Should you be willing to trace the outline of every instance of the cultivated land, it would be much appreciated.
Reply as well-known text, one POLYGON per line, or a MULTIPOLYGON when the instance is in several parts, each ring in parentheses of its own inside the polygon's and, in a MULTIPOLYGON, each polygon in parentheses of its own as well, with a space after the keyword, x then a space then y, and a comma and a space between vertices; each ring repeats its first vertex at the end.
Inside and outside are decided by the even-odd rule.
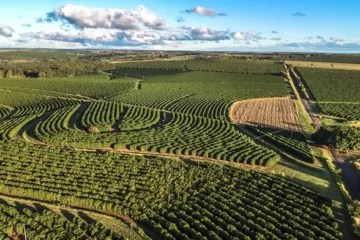
POLYGON ((268 128, 281 129, 285 130, 298 132, 302 132, 302 128, 295 105, 292 99, 288 98, 272 98, 268 99, 264 99, 248 100, 237 102, 232 105, 230 115, 233 121, 237 123, 253 125, 268 128))
POLYGON ((84 239, 304 239, 352 239, 347 211, 341 208, 344 200, 332 174, 326 163, 331 160, 314 147, 310 147, 302 129, 307 126, 308 116, 303 114, 293 100, 296 89, 289 89, 284 66, 273 61, 221 59, 217 60, 192 59, 180 61, 128 62, 110 66, 82 60, 78 66, 85 66, 75 71, 62 60, 54 60, 51 64, 25 63, 20 70, 10 70, 11 64, 0 69, 6 78, 0 80, 0 194, 6 202, 0 202, 0 220, 8 224, 0 232, 5 239, 14 234, 24 237, 23 223, 32 238, 84 239), (234 123, 234 118, 243 123, 256 123, 248 127, 234 123), (50 210, 43 211, 39 204, 47 206, 50 210), (84 211, 91 219, 85 217, 80 211, 84 211))
POLYGON ((327 62, 318 62, 312 61, 314 62, 308 61, 297 61, 285 60, 286 64, 289 64, 295 67, 304 68, 302 67, 308 68, 312 68, 329 69, 348 70, 360 70, 360 64, 348 63, 327 62))

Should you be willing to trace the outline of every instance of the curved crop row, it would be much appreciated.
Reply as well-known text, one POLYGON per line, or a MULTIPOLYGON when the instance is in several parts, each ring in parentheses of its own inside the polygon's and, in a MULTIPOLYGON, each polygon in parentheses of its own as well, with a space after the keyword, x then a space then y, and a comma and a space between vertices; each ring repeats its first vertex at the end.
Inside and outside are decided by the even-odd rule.
POLYGON ((151 108, 142 107, 134 106, 129 106, 126 113, 124 116, 120 125, 120 129, 123 131, 127 131, 143 129, 148 128, 156 124, 160 121, 161 114, 160 110, 151 109, 151 108))
POLYGON ((169 113, 170 121, 162 123, 154 128, 150 128, 133 131, 121 131, 114 134, 105 133, 89 134, 85 132, 73 131, 67 131, 48 137, 43 137, 42 141, 66 146, 79 147, 109 147, 115 145, 116 148, 127 148, 131 150, 136 150, 157 152, 171 154, 179 154, 196 156, 231 161, 253 165, 268 166, 274 165, 280 158, 275 152, 259 145, 257 145, 249 138, 240 132, 232 125, 227 121, 198 117, 192 115, 176 113, 169 113))
POLYGON ((42 115, 42 113, 38 113, 38 114, 29 115, 3 120, 0 121, 0 139, 10 139, 14 137, 21 129, 23 127, 28 123, 33 120, 40 115, 42 115))
POLYGON ((22 116, 35 113, 42 112, 63 107, 77 104, 82 102, 80 100, 76 100, 59 98, 55 98, 47 101, 44 101, 40 103, 22 106, 19 106, 15 108, 15 112, 13 116, 14 117, 22 116))
POLYGON ((0 120, 4 119, 7 115, 9 115, 11 111, 10 110, 10 109, 3 107, 0 106, 0 120))
POLYGON ((64 107, 57 110, 50 116, 46 119, 38 123, 35 128, 35 133, 37 137, 44 136, 50 136, 56 133, 67 130, 68 128, 69 120, 74 113, 80 106, 80 104, 76 104, 78 105, 68 106, 64 107))
POLYGON ((176 102, 168 107, 169 110, 175 112, 190 114, 197 116, 212 118, 217 119, 225 119, 227 115, 228 105, 229 107, 229 101, 219 100, 216 101, 198 99, 190 97, 188 97, 176 102))
POLYGON ((81 122, 84 127, 106 127, 108 130, 115 122, 115 121, 119 120, 121 114, 124 110, 124 108, 123 104, 119 103, 111 102, 91 102, 91 103, 85 111, 82 117, 81 118, 81 122))

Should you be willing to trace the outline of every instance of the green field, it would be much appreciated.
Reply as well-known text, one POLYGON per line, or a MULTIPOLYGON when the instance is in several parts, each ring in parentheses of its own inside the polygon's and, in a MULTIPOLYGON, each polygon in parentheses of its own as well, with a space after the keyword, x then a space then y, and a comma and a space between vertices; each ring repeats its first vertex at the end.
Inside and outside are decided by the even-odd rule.
MULTIPOLYGON (((0 202, 0 221, 7 223, 6 228, 0 228, 0 234, 5 240, 14 228, 17 234, 25 233, 19 226, 29 224, 28 239, 161 239, 341 239, 342 233, 334 216, 332 198, 324 196, 333 185, 326 176, 327 170, 318 167, 311 149, 301 132, 294 133, 276 132, 264 129, 257 129, 255 134, 266 136, 267 145, 244 133, 242 128, 231 122, 228 109, 236 101, 260 98, 285 97, 290 95, 287 83, 282 75, 283 65, 271 61, 243 60, 228 60, 213 60, 159 61, 121 64, 102 72, 66 77, 26 78, 20 74, 0 80, 0 194, 41 202, 51 205, 58 204, 45 211, 30 207, 20 208, 17 204, 0 202), (92 222, 78 215, 70 219, 59 210, 61 206, 99 213, 128 221, 117 224, 98 215, 92 222), (279 154, 279 149, 301 161, 287 162, 279 154), (284 176, 280 173, 289 173, 295 182, 289 180, 289 176, 284 176)), ((85 63, 92 67, 97 63, 85 63)))
POLYGON ((163 239, 208 237, 219 239, 235 237, 243 239, 250 239, 255 236, 262 239, 275 238, 305 237, 316 239, 321 236, 326 239, 338 239, 341 235, 337 229, 337 224, 332 214, 330 200, 304 187, 267 174, 222 165, 200 164, 169 159, 124 155, 113 153, 89 153, 56 147, 46 147, 24 143, 1 142, 0 177, 1 181, 0 190, 14 194, 36 198, 74 204, 91 208, 105 210, 127 215, 145 225, 163 239))

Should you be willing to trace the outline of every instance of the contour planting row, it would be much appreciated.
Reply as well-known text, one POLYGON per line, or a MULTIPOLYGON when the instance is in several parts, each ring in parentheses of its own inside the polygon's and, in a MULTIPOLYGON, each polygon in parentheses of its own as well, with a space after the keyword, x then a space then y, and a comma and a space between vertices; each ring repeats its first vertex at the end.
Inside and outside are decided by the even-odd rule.
POLYGON ((215 100, 213 101, 209 100, 197 99, 195 95, 195 97, 188 97, 180 100, 169 106, 168 110, 175 112, 190 114, 197 116, 199 116, 217 119, 225 119, 227 115, 228 106, 230 105, 228 101, 220 100, 215 100))
POLYGON ((153 126, 159 122, 161 117, 161 113, 160 110, 152 109, 152 108, 133 106, 129 106, 124 117, 121 122, 119 127, 121 131, 127 131, 144 129, 149 128, 153 126))
POLYGON ((3 120, 0 121, 0 140, 9 139, 13 138, 24 126, 36 118, 42 115, 44 113, 37 113, 39 114, 35 114, 18 117, 13 117, 9 119, 3 120))
POLYGON ((18 142, 2 142, 0 146, 0 179, 2 183, 0 190, 27 196, 75 204, 92 208, 115 212, 122 215, 127 215, 143 223, 157 235, 159 239, 312 239, 340 239, 341 235, 331 209, 331 200, 301 186, 271 175, 217 164, 189 164, 168 159, 125 155, 114 153, 93 153, 81 152, 55 147, 46 147, 18 142))
POLYGON ((135 131, 122 131, 114 133, 104 133, 90 134, 84 131, 68 130, 52 136, 39 136, 41 141, 58 145, 77 147, 113 147, 118 149, 127 148, 131 150, 136 150, 156 152, 171 154, 178 154, 189 155, 212 158, 254 165, 269 166, 273 165, 281 158, 276 153, 266 148, 256 144, 249 138, 240 132, 232 125, 229 122, 206 118, 198 117, 192 115, 175 113, 168 113, 166 121, 162 121, 153 128, 142 129, 135 131))
POLYGON ((58 98, 53 98, 55 99, 50 99, 42 102, 40 103, 22 106, 15 107, 15 111, 12 117, 16 117, 21 116, 32 114, 42 112, 67 106, 75 105, 80 103, 83 101, 77 100, 58 98))
POLYGON ((7 108, 3 107, 0 106, 0 120, 4 119, 6 116, 10 114, 11 110, 7 108))
POLYGON ((35 134, 37 137, 40 136, 50 136, 56 133, 67 130, 68 128, 69 121, 71 117, 74 113, 80 106, 80 104, 75 105, 63 107, 53 112, 49 117, 42 121, 41 121, 36 125, 35 130, 35 134))
POLYGON ((81 118, 81 122, 82 126, 89 128, 91 127, 95 127, 104 128, 105 130, 109 130, 116 121, 120 119, 120 115, 122 114, 124 110, 124 106, 122 103, 106 102, 91 102, 89 106, 86 109, 84 113, 81 118))
POLYGON ((96 222, 90 224, 78 216, 76 216, 70 221, 65 217, 50 210, 46 209, 41 212, 36 211, 35 208, 24 208, 20 210, 14 206, 0 203, 0 239, 13 239, 13 237, 19 237, 19 239, 25 239, 25 234, 28 239, 51 239, 64 240, 97 239, 106 240, 110 239, 121 240, 126 239, 119 233, 113 232, 103 224, 100 222, 96 222), (25 225, 26 232, 23 230, 25 225))

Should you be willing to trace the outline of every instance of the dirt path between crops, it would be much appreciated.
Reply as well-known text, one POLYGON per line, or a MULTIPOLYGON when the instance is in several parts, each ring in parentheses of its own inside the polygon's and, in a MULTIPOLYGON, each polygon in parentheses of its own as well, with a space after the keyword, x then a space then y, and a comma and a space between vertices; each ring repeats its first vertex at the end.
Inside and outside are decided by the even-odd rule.
MULTIPOLYGON (((330 151, 333 159, 336 164, 342 171, 343 179, 349 193, 354 200, 360 200, 360 184, 358 180, 356 175, 348 162, 344 160, 343 156, 335 149, 331 149, 330 151)), ((310 116, 313 122, 317 130, 322 126, 320 120, 316 116, 309 103, 305 95, 301 90, 299 84, 304 80, 296 78, 292 71, 290 71, 290 75, 294 82, 296 88, 301 98, 302 103, 303 103, 306 110, 310 116)))

